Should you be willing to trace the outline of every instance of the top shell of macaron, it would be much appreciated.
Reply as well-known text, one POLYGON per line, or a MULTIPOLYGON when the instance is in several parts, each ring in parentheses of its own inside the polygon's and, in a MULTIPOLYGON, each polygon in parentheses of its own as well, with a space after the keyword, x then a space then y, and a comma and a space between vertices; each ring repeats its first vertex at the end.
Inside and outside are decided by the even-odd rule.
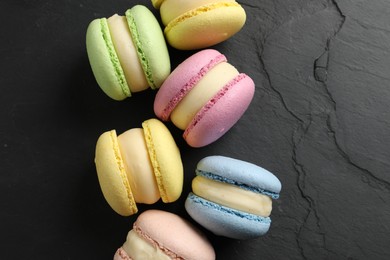
POLYGON ((253 190, 257 190, 257 192, 270 196, 275 199, 277 199, 281 190, 281 183, 277 177, 266 169, 251 163, 244 161, 223 156, 209 156, 202 159, 197 165, 196 174, 200 175, 219 181, 225 182, 253 190))
POLYGON ((239 3, 234 0, 199 0, 195 1, 181 0, 151 0, 154 7, 160 9, 160 14, 162 22, 165 27, 164 31, 167 41, 172 47, 183 50, 199 49, 211 46, 226 40, 238 32, 244 26, 246 19, 246 15, 245 11, 239 3))

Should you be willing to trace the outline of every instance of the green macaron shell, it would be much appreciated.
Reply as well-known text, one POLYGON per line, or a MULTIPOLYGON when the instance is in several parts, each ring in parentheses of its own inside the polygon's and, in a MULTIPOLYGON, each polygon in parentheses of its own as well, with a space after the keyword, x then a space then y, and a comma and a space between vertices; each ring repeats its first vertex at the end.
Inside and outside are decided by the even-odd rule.
POLYGON ((88 27, 86 35, 86 45, 88 56, 96 81, 104 92, 113 99, 118 100, 122 100, 131 95, 130 90, 127 84, 123 70, 121 66, 112 41, 109 30, 108 24, 106 18, 93 20, 88 27))
POLYGON ((136 5, 125 12, 133 41, 136 47, 139 59, 141 63, 147 80, 150 87, 153 89, 159 88, 170 73, 171 70, 169 54, 165 39, 160 26, 157 20, 151 11, 147 7, 140 5, 136 5))

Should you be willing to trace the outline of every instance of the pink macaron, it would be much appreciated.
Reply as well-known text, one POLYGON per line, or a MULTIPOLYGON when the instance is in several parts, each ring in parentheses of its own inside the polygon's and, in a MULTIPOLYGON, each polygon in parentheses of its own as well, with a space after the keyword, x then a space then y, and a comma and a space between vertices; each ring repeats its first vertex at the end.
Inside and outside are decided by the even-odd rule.
POLYGON ((197 228, 189 222, 175 214, 169 212, 158 210, 148 210, 140 214, 133 225, 133 229, 129 231, 125 242, 116 252, 114 256, 114 260, 149 259, 194 259, 213 260, 216 258, 214 249, 203 233, 197 228))
POLYGON ((156 115, 164 121, 172 121, 176 126, 184 131, 183 137, 190 146, 195 147, 200 147, 205 146, 215 141, 225 134, 241 117, 247 109, 254 95, 255 85, 252 79, 244 73, 239 73, 235 67, 228 63, 226 57, 218 51, 211 49, 207 49, 198 52, 191 56, 183 62, 170 74, 161 87, 156 96, 154 104, 154 110, 156 115))

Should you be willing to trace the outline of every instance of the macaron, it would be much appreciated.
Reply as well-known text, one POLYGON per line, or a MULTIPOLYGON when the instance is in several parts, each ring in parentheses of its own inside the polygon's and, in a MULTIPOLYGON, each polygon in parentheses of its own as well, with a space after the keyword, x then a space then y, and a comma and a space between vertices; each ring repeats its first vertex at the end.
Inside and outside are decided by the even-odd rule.
POLYGON ((209 144, 215 141, 225 134, 241 117, 249 106, 253 98, 255 89, 255 85, 252 79, 247 75, 243 73, 239 73, 237 69, 227 61, 226 57, 216 50, 210 49, 205 49, 194 54, 178 65, 172 73, 166 79, 157 93, 154 102, 154 111, 158 118, 164 121, 171 121, 179 128, 184 130, 183 137, 190 146, 195 147, 201 147, 209 144))
POLYGON ((159 210, 148 210, 140 214, 133 225, 133 229, 128 232, 126 242, 116 252, 114 256, 114 260, 133 259, 154 259, 159 260, 182 259, 195 260, 199 259, 206 260, 211 260, 215 259, 215 252, 211 244, 200 230, 184 219, 175 214, 159 210))
POLYGON ((115 100, 122 100, 131 96, 132 93, 142 91, 148 88, 156 89, 160 87, 162 83, 169 74, 171 69, 170 60, 168 51, 164 36, 158 21, 153 14, 147 7, 141 5, 137 5, 125 11, 125 16, 114 15, 109 18, 102 18, 93 20, 88 26, 86 34, 86 44, 87 52, 91 67, 96 80, 101 89, 110 97, 115 100))
POLYGON ((277 177, 270 172, 254 164, 240 160, 222 156, 210 156, 203 159, 198 163, 196 171, 196 176, 192 181, 192 192, 188 196, 185 202, 185 208, 189 215, 198 223, 216 235, 228 237, 236 239, 250 239, 258 237, 268 232, 271 222, 270 216, 272 209, 272 199, 278 199, 281 188, 281 184, 277 177))
POLYGON ((162 122, 156 119, 150 119, 142 122, 142 128, 134 128, 127 131, 118 136, 115 130, 105 132, 99 137, 96 145, 95 158, 95 162, 99 183, 105 199, 114 211, 123 216, 128 216, 137 213, 138 209, 136 203, 152 204, 156 202, 161 198, 163 202, 167 203, 176 201, 181 195, 183 183, 183 167, 179 150, 170 132, 162 122))
POLYGON ((199 0, 195 1, 181 0, 152 0, 153 6, 160 9, 160 15, 165 28, 164 33, 168 42, 172 47, 183 50, 191 50, 209 47, 226 40, 241 30, 245 23, 246 19, 246 15, 245 11, 240 4, 233 0, 199 0))

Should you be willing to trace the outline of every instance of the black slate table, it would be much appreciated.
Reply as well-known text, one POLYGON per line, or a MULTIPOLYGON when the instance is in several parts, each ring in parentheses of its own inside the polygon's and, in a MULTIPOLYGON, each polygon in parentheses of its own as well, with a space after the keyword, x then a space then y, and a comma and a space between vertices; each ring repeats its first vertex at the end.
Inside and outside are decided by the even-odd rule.
MULTIPOLYGON (((185 173, 183 196, 174 204, 140 205, 140 211, 156 208, 174 212, 190 220, 183 206, 198 161, 205 156, 218 154, 253 162, 271 171, 281 180, 283 187, 280 199, 274 202, 271 229, 267 235, 251 241, 238 241, 215 236, 206 231, 216 250, 218 259, 390 259, 390 50, 390 0, 273 0, 251 1, 239 1, 248 13, 245 27, 231 39, 213 47, 226 55, 230 63, 253 78, 256 84, 255 98, 242 119, 221 139, 207 147, 195 149, 188 147, 181 137, 181 132, 171 124, 167 124, 181 150, 185 173)), ((111 259, 115 251, 123 242, 136 216, 123 218, 112 211, 101 194, 93 162, 95 143, 102 132, 115 128, 120 133, 128 129, 141 126, 142 121, 154 117, 152 107, 155 91, 146 91, 121 102, 112 101, 97 87, 88 62, 85 46, 86 27, 93 18, 108 17, 115 13, 123 14, 127 8, 143 2, 159 17, 149 1, 75 1, 71 0, 45 1, 17 1, 5 0, 0 2, 1 17, 0 66, 1 87, 0 112, 0 259, 111 259)), ((173 68, 194 52, 170 49, 173 68)))

